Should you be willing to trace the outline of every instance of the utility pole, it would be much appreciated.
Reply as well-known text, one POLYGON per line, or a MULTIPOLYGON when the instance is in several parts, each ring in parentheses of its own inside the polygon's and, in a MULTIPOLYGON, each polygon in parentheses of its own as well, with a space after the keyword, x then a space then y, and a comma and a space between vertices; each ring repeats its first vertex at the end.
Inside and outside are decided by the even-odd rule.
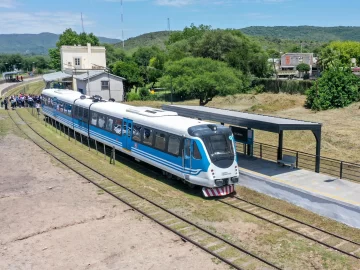
POLYGON ((167 29, 170 34, 170 28, 171 30, 170 25, 170 17, 169 19, 168 17, 167 22, 168 29, 167 29))
POLYGON ((81 13, 81 18, 82 28, 82 32, 85 33, 83 21, 82 11, 81 13))
POLYGON ((125 45, 124 42, 124 25, 123 16, 124 18, 123 14, 124 10, 123 12, 123 0, 121 0, 121 17, 122 33, 122 43, 123 49, 125 45))

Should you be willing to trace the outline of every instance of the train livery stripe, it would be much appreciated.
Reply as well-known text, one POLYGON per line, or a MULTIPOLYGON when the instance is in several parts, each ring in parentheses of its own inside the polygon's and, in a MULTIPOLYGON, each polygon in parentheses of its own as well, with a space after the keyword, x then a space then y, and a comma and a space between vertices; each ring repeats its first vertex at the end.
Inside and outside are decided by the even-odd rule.
POLYGON ((201 169, 193 170, 188 168, 184 168, 176 164, 165 160, 155 156, 148 153, 132 147, 131 150, 135 153, 149 159, 154 161, 171 168, 175 170, 180 172, 189 174, 193 175, 197 175, 202 171, 201 169))
MULTIPOLYGON (((139 154, 144 156, 148 156, 155 159, 159 160, 159 161, 167 163, 172 165, 178 168, 179 169, 183 169, 183 167, 179 165, 168 161, 157 156, 155 156, 147 152, 140 150, 136 148, 132 147, 132 151, 137 152, 139 152, 139 154)), ((189 170, 193 173, 197 173, 202 170, 200 169, 187 169, 189 170)))

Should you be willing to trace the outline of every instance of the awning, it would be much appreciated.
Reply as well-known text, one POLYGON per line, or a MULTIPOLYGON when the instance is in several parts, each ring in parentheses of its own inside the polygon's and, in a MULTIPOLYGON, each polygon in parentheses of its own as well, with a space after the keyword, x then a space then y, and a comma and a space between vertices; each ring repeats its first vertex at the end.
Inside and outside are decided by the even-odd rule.
POLYGON ((60 71, 58 72, 57 72, 46 74, 43 75, 43 79, 45 82, 58 81, 67 78, 72 78, 72 75, 70 75, 66 73, 60 71))

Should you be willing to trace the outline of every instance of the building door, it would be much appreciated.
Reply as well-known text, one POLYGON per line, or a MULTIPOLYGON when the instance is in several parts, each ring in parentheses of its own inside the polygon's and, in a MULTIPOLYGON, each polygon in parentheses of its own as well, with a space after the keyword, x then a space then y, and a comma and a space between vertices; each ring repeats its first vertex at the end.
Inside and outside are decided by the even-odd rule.
POLYGON ((123 133, 125 137, 124 141, 124 145, 125 149, 130 150, 131 150, 132 142, 132 137, 133 121, 125 118, 123 120, 123 129, 124 127, 123 133))
POLYGON ((190 174, 191 166, 191 140, 186 138, 184 140, 184 148, 183 155, 184 163, 183 161, 185 172, 185 174, 190 174))

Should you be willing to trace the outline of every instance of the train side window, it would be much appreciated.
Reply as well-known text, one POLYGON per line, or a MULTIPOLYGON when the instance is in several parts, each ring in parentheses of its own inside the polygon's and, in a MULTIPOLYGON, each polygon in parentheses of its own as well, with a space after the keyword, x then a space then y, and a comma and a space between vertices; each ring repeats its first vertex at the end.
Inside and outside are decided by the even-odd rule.
POLYGON ((136 141, 141 142, 141 135, 142 127, 138 125, 133 125, 133 131, 132 140, 136 141))
POLYGON ((91 125, 96 126, 97 124, 98 113, 94 112, 91 112, 91 123, 90 121, 91 125))
POLYGON ((67 106, 67 112, 70 117, 72 114, 72 106, 73 105, 69 104, 67 106))
POLYGON ((202 158, 201 154, 199 150, 196 142, 194 140, 193 145, 193 158, 199 160, 203 159, 202 158))
POLYGON ((74 105, 73 112, 73 117, 76 118, 77 118, 78 111, 78 107, 74 105))
POLYGON ((166 146, 166 136, 165 134, 160 132, 156 132, 155 137, 155 148, 160 149, 158 150, 164 151, 166 146))
POLYGON ((170 135, 169 138, 168 147, 168 151, 169 153, 177 156, 179 155, 180 141, 179 137, 172 135, 170 135))
POLYGON ((83 116, 83 108, 82 107, 78 107, 78 119, 81 120, 82 120, 83 116))
POLYGON ((103 115, 99 114, 98 119, 98 127, 102 129, 106 128, 105 127, 106 121, 106 117, 103 115))
POLYGON ((84 108, 83 111, 83 120, 84 122, 88 122, 89 116, 89 110, 86 108, 84 108))
POLYGON ((147 145, 152 146, 153 142, 153 130, 148 128, 144 128, 143 135, 143 143, 147 145))
POLYGON ((111 132, 113 127, 114 119, 112 117, 108 116, 107 118, 106 125, 106 130, 111 132))
POLYGON ((115 122, 113 128, 113 132, 121 136, 122 134, 122 120, 120 119, 115 119, 115 122))

